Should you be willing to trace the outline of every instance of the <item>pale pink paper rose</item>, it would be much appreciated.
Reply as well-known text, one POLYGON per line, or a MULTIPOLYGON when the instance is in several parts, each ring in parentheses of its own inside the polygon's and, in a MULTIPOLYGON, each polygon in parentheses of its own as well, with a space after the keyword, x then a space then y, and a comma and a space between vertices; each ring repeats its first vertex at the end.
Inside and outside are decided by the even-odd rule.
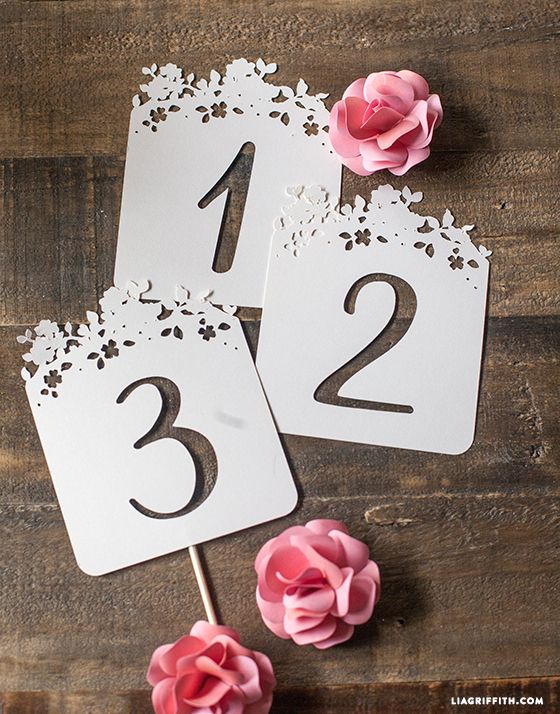
POLYGON ((367 175, 385 169, 398 176, 403 175, 413 166, 425 160, 429 155, 433 131, 441 124, 443 113, 439 95, 429 93, 428 82, 417 73, 407 70, 371 73, 368 77, 355 80, 345 91, 342 99, 336 103, 330 113, 329 134, 332 145, 344 165, 359 175, 367 175))
POLYGON ((276 682, 270 660, 262 653, 253 651, 242 646, 237 632, 233 629, 200 621, 193 626, 190 633, 173 643, 160 646, 153 653, 147 674, 148 682, 153 686, 152 703, 156 714, 268 714, 272 705, 273 692, 276 682))
POLYGON ((265 544, 257 555, 255 567, 258 576, 257 603, 264 621, 268 628, 281 638, 290 639, 300 645, 312 644, 319 649, 325 649, 348 640, 352 636, 355 626, 369 621, 380 594, 380 576, 378 566, 370 559, 367 545, 349 535, 346 527, 338 521, 320 519, 311 521, 304 526, 291 527, 265 544))

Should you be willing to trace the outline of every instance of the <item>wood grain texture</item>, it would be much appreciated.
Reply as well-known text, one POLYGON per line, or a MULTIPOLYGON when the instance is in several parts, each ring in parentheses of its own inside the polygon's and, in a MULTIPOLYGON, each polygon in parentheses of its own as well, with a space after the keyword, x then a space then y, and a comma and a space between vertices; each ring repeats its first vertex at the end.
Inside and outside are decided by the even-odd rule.
MULTIPOLYGON (((185 551, 95 580, 76 567, 20 379, 20 349, 14 337, 44 317, 80 322, 112 281, 130 104, 145 63, 173 61, 202 75, 240 55, 279 62, 279 82, 294 84, 302 74, 313 91, 330 91, 336 98, 353 78, 378 69, 411 67, 426 75, 444 100, 445 122, 437 132, 430 160, 402 179, 383 173, 367 179, 344 173, 343 200, 387 182, 425 192, 418 211, 438 216, 449 206, 461 224, 476 222, 475 240, 493 250, 486 339, 475 445, 464 455, 445 456, 286 435, 281 438, 300 490, 300 508, 289 518, 206 544, 203 549, 222 619, 243 631, 244 642, 271 655, 279 682, 273 713, 401 714, 474 711, 473 707, 450 707, 451 696, 544 696, 545 707, 514 707, 518 711, 559 711, 560 540, 559 445, 560 262, 558 214, 560 183, 560 6, 550 0, 466 0, 462 2, 427 0, 333 0, 162 2, 80 0, 76 2, 0 2, 0 401, 0 691, 0 711, 9 714, 142 714, 151 710, 143 673, 154 646, 182 634, 203 612, 185 551), (352 642, 324 653, 273 638, 261 623, 253 598, 253 559, 260 545, 286 525, 321 516, 341 519, 370 546, 383 574, 383 596, 372 622, 358 629, 352 642)), ((243 311, 244 329, 254 352, 258 340, 259 311, 243 311)))
MULTIPOLYGON (((59 315, 74 321, 84 320, 85 310, 95 306, 104 289, 112 284, 124 161, 113 157, 74 157, 42 159, 13 159, 0 161, 0 249, 3 259, 0 265, 0 324, 27 324, 43 317, 59 315)), ((424 191, 425 199, 416 209, 422 213, 441 217, 447 206, 451 208, 459 224, 476 222, 475 241, 493 250, 496 256, 492 262, 489 301, 490 317, 560 315, 560 245, 557 212, 557 196, 560 191, 560 149, 534 151, 453 153, 437 152, 410 177, 397 179, 382 171, 374 180, 344 173, 343 200, 352 200, 357 193, 367 196, 372 187, 389 180, 399 189, 408 183, 424 191)))
MULTIPOLYGON (((403 714, 413 712, 429 712, 440 714, 449 711, 451 698, 488 697, 543 698, 545 708, 529 704, 515 706, 515 711, 521 714, 532 714, 536 711, 556 712, 560 699, 560 680, 556 678, 497 679, 484 682, 477 681, 393 683, 316 688, 283 688, 276 692, 271 714, 286 714, 315 711, 325 714, 337 714, 356 711, 362 714, 403 714)), ((48 714, 55 711, 59 714, 92 714, 100 712, 115 714, 149 714, 153 711, 150 704, 148 691, 142 690, 130 690, 125 692, 14 692, 0 693, 0 703, 4 702, 4 714, 48 714)), ((489 705, 483 710, 492 714, 504 710, 503 705, 489 705)), ((453 706, 453 711, 462 714, 473 710, 473 706, 453 706)))
POLYGON ((555 0, 528 0, 522 4, 498 0, 470 0, 466 2, 338 0, 323 1, 252 2, 216 0, 188 3, 176 0, 154 3, 144 0, 131 3, 125 0, 89 2, 7 2, 0 5, 0 44, 4 66, 3 79, 4 99, 0 113, 0 156, 124 155, 131 97, 141 79, 140 68, 147 63, 172 61, 196 71, 200 76, 238 56, 264 57, 279 62, 281 82, 295 82, 303 73, 313 91, 328 91, 338 97, 352 79, 370 71, 411 66, 429 78, 434 90, 444 94, 446 110, 445 128, 436 135, 435 147, 450 150, 545 148, 560 128, 556 102, 560 86, 560 56, 554 49, 560 16, 555 0))

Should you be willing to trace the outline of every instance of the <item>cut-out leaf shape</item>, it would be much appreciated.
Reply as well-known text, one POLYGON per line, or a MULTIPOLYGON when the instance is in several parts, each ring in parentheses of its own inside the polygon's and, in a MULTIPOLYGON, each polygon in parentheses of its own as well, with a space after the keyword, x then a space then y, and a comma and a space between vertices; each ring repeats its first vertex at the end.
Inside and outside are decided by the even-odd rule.
POLYGON ((423 197, 423 193, 419 191, 414 193, 410 196, 410 202, 413 203, 417 203, 421 201, 423 197))
POLYGON ((265 64, 263 68, 262 69, 263 74, 268 74, 275 73, 277 70, 277 64, 273 62, 271 63, 265 64))
POLYGON ((148 280, 145 279, 137 282, 130 280, 126 282, 126 291, 129 296, 136 300, 140 300, 143 294, 149 290, 150 284, 148 280))
POLYGON ((426 218, 426 221, 429 227, 433 229, 439 229, 440 227, 439 221, 435 218, 430 216, 426 218))
POLYGON ((222 310, 226 313, 230 315, 234 315, 237 310, 237 306, 233 305, 222 305, 222 310))
POLYGON ((151 66, 151 73, 155 73, 157 70, 157 64, 153 63, 151 66))
POLYGON ((414 247, 418 249, 420 249, 424 248, 426 244, 423 242, 419 241, 419 242, 414 243, 414 247))
POLYGON ((409 202, 412 195, 411 191, 409 187, 405 185, 402 190, 402 196, 409 202))
POLYGON ((467 233, 474 229, 475 227, 475 225, 473 224, 469 224, 462 227, 462 230, 467 233))
POLYGON ((135 94, 132 98, 132 106, 135 108, 140 106, 141 104, 141 100, 139 95, 137 94, 135 94))
POLYGON ((365 199, 361 196, 357 195, 355 199, 355 206, 357 210, 362 212, 364 211, 366 207, 366 203, 365 199))
POLYGON ((21 370, 21 377, 22 377, 24 381, 28 381, 31 377, 32 376, 31 374, 26 367, 23 367, 21 370))
POLYGON ((448 228, 452 226, 454 221, 454 217, 450 210, 446 208, 442 221, 442 225, 444 228, 448 228))
POLYGON ((434 247, 431 243, 426 246, 425 252, 431 259, 434 255, 434 247))
POLYGON ((151 75, 152 73, 152 71, 147 67, 143 67, 142 69, 142 73, 145 75, 151 75))
POLYGON ((329 97, 329 93, 324 93, 320 92, 315 95, 318 99, 325 99, 329 97))
POLYGON ((488 257, 492 255, 492 251, 487 249, 484 245, 480 245, 478 248, 480 254, 484 257, 488 257))
POLYGON ((307 94, 306 93, 308 89, 308 85, 304 80, 300 78, 297 84, 296 91, 297 95, 301 96, 305 94, 307 94))
POLYGON ((182 304, 186 302, 190 297, 190 292, 180 285, 177 285, 175 289, 175 297, 176 301, 182 304))
POLYGON ((183 339, 183 331, 177 326, 176 325, 173 329, 173 334, 175 338, 179 339, 183 339))
POLYGON ((209 290, 204 290, 200 292, 196 295, 195 299, 200 302, 205 302, 209 299, 213 292, 213 290, 207 289, 209 290))
POLYGON ((210 73, 210 80, 214 82, 219 82, 221 78, 221 75, 214 69, 212 69, 210 73))

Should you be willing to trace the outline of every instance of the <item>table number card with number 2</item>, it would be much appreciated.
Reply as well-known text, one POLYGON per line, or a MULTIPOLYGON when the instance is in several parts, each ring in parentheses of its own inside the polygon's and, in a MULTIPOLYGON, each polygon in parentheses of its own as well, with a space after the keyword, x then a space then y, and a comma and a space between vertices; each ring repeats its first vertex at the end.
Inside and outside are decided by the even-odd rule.
POLYGON ((276 223, 256 364, 278 427, 281 432, 445 453, 461 453, 470 447, 474 436, 490 252, 473 244, 467 233, 473 226, 455 227, 452 213, 446 211, 442 221, 415 213, 409 207, 422 199, 422 194, 383 185, 372 192, 369 202, 358 196, 354 204, 341 207, 321 187, 298 187, 291 191, 291 200, 276 223))
POLYGON ((132 275, 150 275, 151 289, 148 297, 169 298, 176 284, 188 284, 195 293, 211 287, 215 303, 262 307, 274 220, 281 208, 286 186, 298 183, 319 183, 336 194, 340 188, 341 168, 328 140, 328 112, 322 101, 326 94, 309 95, 307 83, 300 79, 295 89, 270 83, 267 76, 276 71, 276 65, 237 59, 228 65, 223 76, 213 69, 208 79, 195 80, 194 74, 184 75, 176 65, 144 67, 146 79, 132 105, 115 270, 115 284, 122 287, 132 275))
POLYGON ((203 299, 194 300, 180 287, 174 300, 141 302, 140 288, 131 282, 128 293, 113 286, 101 300, 101 318, 94 312, 88 312, 89 324, 74 329, 45 320, 18 339, 30 347, 22 373, 28 397, 78 564, 90 575, 102 574, 285 515, 295 507, 297 493, 240 325, 231 308, 219 309, 203 299))

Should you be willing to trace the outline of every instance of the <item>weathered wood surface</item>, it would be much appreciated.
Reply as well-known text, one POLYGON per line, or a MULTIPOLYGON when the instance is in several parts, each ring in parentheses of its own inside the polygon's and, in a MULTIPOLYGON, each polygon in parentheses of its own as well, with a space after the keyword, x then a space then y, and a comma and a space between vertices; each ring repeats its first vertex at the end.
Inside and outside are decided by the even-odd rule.
MULTIPOLYGON (((202 74, 241 54, 278 61, 280 81, 293 84, 302 74, 314 90, 330 90, 335 98, 354 77, 375 69, 411 67, 425 74, 443 97, 446 114, 429 161, 402 180, 386 174, 364 179, 345 173, 343 195, 348 199, 386 181, 425 192, 420 211, 438 216, 449 205, 461 223, 477 222, 475 239, 493 250, 487 334, 476 441, 465 455, 449 457, 290 436, 282 437, 301 492, 301 507, 291 518, 208 544, 204 549, 222 617, 242 630, 246 642, 271 654, 280 684, 274 712, 461 712, 449 702, 454 695, 543 695, 547 712, 558 710, 559 554, 559 252, 560 11, 556 2, 529 0, 522 5, 501 0, 364 2, 341 0, 247 3, 212 0, 205 2, 5 2, 0 4, 0 393, 0 688, 5 713, 150 712, 143 676, 153 646, 175 638, 203 613, 184 552, 96 580, 83 575, 75 565, 19 376, 21 364, 14 336, 43 317, 80 321, 111 283, 131 96, 146 62, 174 61, 202 74), (347 645, 322 653, 274 639, 261 623, 254 604, 252 562, 259 545, 285 525, 318 516, 338 517, 369 543, 385 579, 376 618, 347 645)), ((257 311, 246 313, 246 334, 254 348, 258 335, 257 311)))
MULTIPOLYGON (((542 698, 545 707, 533 704, 517 705, 513 709, 520 714, 532 714, 536 711, 552 712, 557 710, 560 703, 560 680, 556 678, 523 678, 482 682, 478 680, 451 682, 423 682, 399 683, 389 682, 381 684, 340 686, 325 688, 280 688, 275 696, 271 714, 293 714, 297 712, 319 712, 323 714, 359 713, 364 714, 409 714, 415 712, 442 714, 449 711, 452 698, 489 697, 542 698)), ((91 714, 102 711, 114 714, 149 714, 154 711, 150 707, 149 694, 144 690, 130 690, 110 692, 14 692, 0 693, 0 703, 4 702, 4 714, 75 714, 91 714)), ((484 707, 484 711, 493 714, 504 711, 504 705, 495 704, 484 707)), ((453 706, 453 711, 462 714, 473 711, 474 706, 468 705, 453 706)))

